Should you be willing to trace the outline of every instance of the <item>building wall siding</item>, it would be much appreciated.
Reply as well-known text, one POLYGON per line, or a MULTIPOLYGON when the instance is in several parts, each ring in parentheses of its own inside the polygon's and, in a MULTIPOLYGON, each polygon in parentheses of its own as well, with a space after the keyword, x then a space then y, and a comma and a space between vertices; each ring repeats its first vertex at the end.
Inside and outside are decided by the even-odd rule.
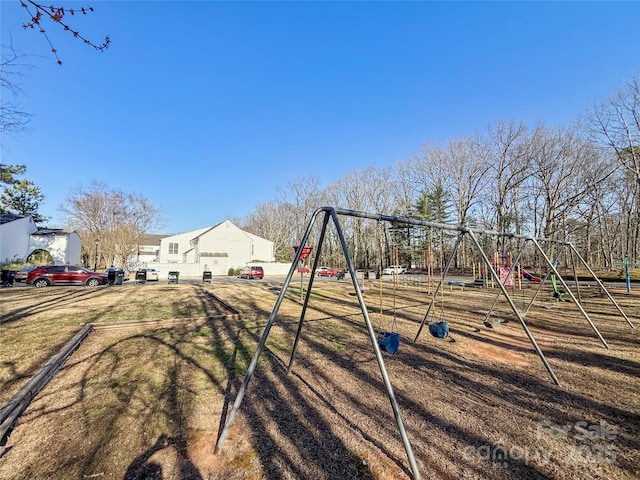
POLYGON ((17 219, 0 225, 0 260, 4 262, 10 262, 20 260, 26 260, 26 258, 31 252, 29 242, 29 235, 35 232, 37 228, 30 216, 17 219))

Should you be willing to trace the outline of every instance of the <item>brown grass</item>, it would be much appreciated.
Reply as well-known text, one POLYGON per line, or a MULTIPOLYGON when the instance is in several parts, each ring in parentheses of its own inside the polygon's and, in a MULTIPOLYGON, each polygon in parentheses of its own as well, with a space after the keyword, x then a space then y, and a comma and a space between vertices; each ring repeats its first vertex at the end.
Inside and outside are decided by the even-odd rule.
MULTIPOLYGON (((347 282, 316 282, 291 374, 286 375, 301 308, 298 284, 289 289, 238 414, 220 455, 211 453, 280 289, 278 283, 230 281, 226 283, 42 289, 19 287, 0 291, 0 403, 4 403, 86 322, 107 324, 146 319, 186 319, 170 326, 94 330, 22 416, 0 454, 0 479, 166 478, 193 479, 404 479, 412 474, 352 285, 347 282), (211 293, 247 314, 241 318, 219 316, 230 313, 211 293)), ((423 287, 403 287, 395 293, 385 284, 381 306, 377 283, 364 294, 375 329, 389 329, 395 316, 402 339, 399 353, 383 357, 422 478, 576 478, 631 479, 640 476, 639 328, 632 329, 605 298, 584 295, 585 308, 610 348, 606 349, 573 303, 555 303, 547 292, 536 299, 525 320, 562 385, 555 385, 508 305, 500 298, 493 315, 506 321, 497 331, 481 324, 497 292, 490 290, 447 288, 432 310, 432 318, 448 320, 452 335, 443 341, 429 336, 426 327, 416 343, 412 343, 430 300, 423 287)), ((619 292, 615 297, 632 321, 639 324, 638 296, 619 292)), ((528 304, 532 289, 513 295, 519 309, 528 304)))

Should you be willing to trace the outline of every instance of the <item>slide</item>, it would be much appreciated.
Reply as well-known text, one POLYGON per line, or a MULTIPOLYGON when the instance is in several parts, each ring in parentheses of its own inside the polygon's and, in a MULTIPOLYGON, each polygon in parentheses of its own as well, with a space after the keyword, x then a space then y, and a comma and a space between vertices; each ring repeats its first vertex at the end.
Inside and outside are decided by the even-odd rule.
POLYGON ((542 281, 540 277, 533 275, 523 269, 521 269, 522 275, 524 278, 528 280, 536 283, 540 283, 542 281))

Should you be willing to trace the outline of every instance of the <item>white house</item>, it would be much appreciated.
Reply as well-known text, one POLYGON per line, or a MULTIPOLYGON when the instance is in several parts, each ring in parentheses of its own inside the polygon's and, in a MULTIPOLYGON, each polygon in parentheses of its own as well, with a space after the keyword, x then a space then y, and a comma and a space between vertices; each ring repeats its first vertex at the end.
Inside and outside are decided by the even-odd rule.
POLYGON ((0 261, 4 262, 25 261, 32 252, 39 249, 48 251, 56 264, 66 264, 79 265, 81 261, 81 240, 77 232, 60 229, 38 229, 34 223, 31 216, 8 214, 0 214, 0 261))
POLYGON ((66 231, 62 229, 48 229, 44 228, 38 230, 30 235, 30 253, 38 249, 47 250, 51 255, 55 264, 81 265, 81 253, 82 241, 79 235, 74 231, 66 231))
POLYGON ((21 261, 25 259, 31 251, 29 249, 29 243, 30 235, 38 230, 31 216, 26 216, 10 214, 0 214, 0 262, 7 263, 14 261, 21 261))
POLYGON ((166 235, 150 234, 145 234, 140 241, 135 258, 130 258, 127 263, 128 268, 131 270, 138 268, 150 267, 152 263, 156 263, 160 261, 160 247, 162 238, 166 238, 166 235))
POLYGON ((275 261, 274 248, 275 243, 242 230, 228 220, 213 226, 162 238, 160 242, 159 259, 163 269, 179 271, 186 276, 201 276, 203 271, 211 271, 213 275, 227 275, 230 268, 239 268, 251 263, 270 263, 275 261))

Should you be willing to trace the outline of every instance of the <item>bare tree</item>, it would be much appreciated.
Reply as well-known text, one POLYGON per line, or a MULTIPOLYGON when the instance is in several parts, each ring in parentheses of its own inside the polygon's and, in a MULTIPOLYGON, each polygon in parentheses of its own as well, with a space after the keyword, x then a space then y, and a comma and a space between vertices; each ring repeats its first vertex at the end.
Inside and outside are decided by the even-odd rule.
POLYGON ((416 201, 419 197, 421 192, 421 187, 417 172, 417 167, 420 162, 420 156, 414 156, 413 158, 403 161, 398 162, 393 166, 392 170, 394 189, 394 207, 400 215, 407 216, 411 215, 416 201))
MULTIPOLYGON (((624 239, 620 239, 624 247, 623 254, 637 256, 640 249, 640 234, 638 224, 640 220, 640 155, 640 72, 636 71, 630 75, 625 85, 609 97, 601 101, 595 102, 580 120, 579 126, 591 139, 614 153, 614 158, 620 166, 628 174, 623 176, 618 184, 623 186, 626 193, 620 197, 622 210, 618 218, 624 225, 624 239), (636 185, 628 185, 629 181, 633 181, 636 185)), ((609 257, 613 258, 614 253, 609 251, 609 257)), ((608 229, 612 227, 607 224, 608 229)))
POLYGON ((598 150, 589 142, 577 135, 575 131, 562 128, 552 129, 540 126, 532 133, 529 161, 532 172, 531 188, 540 193, 533 196, 541 199, 541 205, 535 209, 542 222, 542 235, 547 238, 560 238, 566 241, 568 233, 566 220, 574 217, 593 183, 598 183, 612 173, 612 169, 601 169, 597 166, 602 162, 598 150), (592 174, 598 171, 600 178, 585 178, 587 170, 592 174))
POLYGON ((83 242, 82 251, 85 259, 92 259, 94 242, 99 241, 99 265, 104 266, 113 265, 122 266, 136 253, 143 235, 159 225, 160 219, 160 211, 152 205, 148 199, 139 195, 128 194, 118 190, 110 190, 102 183, 93 183, 87 189, 79 188, 73 190, 59 209, 65 218, 69 226, 77 230, 83 242))
POLYGON ((488 152, 485 144, 477 138, 465 137, 463 138, 455 138, 448 141, 447 148, 445 152, 446 160, 444 164, 448 180, 447 184, 451 198, 456 208, 457 224, 465 226, 468 222, 468 217, 470 212, 480 199, 480 194, 487 186, 489 180, 487 173, 489 169, 488 152))
POLYGON ((288 224, 288 239, 282 239, 279 254, 283 260, 288 261, 292 259, 294 253, 293 246, 297 246, 314 211, 324 203, 324 195, 322 191, 319 187, 319 182, 318 178, 314 176, 299 178, 289 180, 285 186, 278 189, 278 197, 274 203, 279 206, 281 220, 288 224), (284 247, 285 242, 290 248, 284 247))
POLYGON ((240 222, 243 229, 253 234, 270 240, 274 242, 274 253, 277 261, 287 261, 291 259, 291 226, 283 213, 284 207, 278 204, 274 201, 269 202, 257 205, 255 210, 248 215, 240 222))
POLYGON ((437 189, 438 186, 448 185, 447 156, 447 152, 440 146, 433 143, 429 143, 421 145, 421 150, 419 154, 414 156, 411 163, 412 165, 414 182, 416 195, 413 199, 413 205, 417 199, 423 192, 431 192, 437 189))
POLYGON ((2 93, 0 96, 0 134, 15 133, 23 130, 26 126, 30 119, 30 115, 21 109, 17 100, 21 90, 18 85, 18 80, 23 76, 26 66, 20 62, 21 56, 17 54, 14 49, 0 45, 0 49, 2 56, 0 63, 0 89, 2 93))
MULTIPOLYGON (((371 167, 364 170, 351 170, 331 185, 326 191, 331 204, 341 208, 363 211, 373 211, 383 213, 388 213, 393 209, 394 185, 390 171, 371 167)), ((348 217, 341 220, 347 242, 352 253, 352 258, 358 267, 367 267, 378 264, 379 254, 379 246, 376 240, 378 235, 376 226, 360 218, 348 217)))
POLYGON ((581 119, 580 124, 584 131, 595 141, 612 149, 623 168, 628 169, 640 184, 640 72, 635 72, 630 77, 625 86, 610 97, 595 103, 581 119))
MULTIPOLYGON (((519 231, 521 224, 519 213, 520 187, 530 173, 526 159, 526 151, 528 138, 527 128, 523 123, 512 120, 491 125, 487 128, 486 147, 489 153, 489 171, 493 173, 489 179, 488 190, 491 194, 491 199, 494 215, 494 227, 499 231, 519 231)), ((502 246, 498 245, 498 250, 502 250, 502 246)), ((505 239, 501 239, 497 242, 501 243, 505 239)))

